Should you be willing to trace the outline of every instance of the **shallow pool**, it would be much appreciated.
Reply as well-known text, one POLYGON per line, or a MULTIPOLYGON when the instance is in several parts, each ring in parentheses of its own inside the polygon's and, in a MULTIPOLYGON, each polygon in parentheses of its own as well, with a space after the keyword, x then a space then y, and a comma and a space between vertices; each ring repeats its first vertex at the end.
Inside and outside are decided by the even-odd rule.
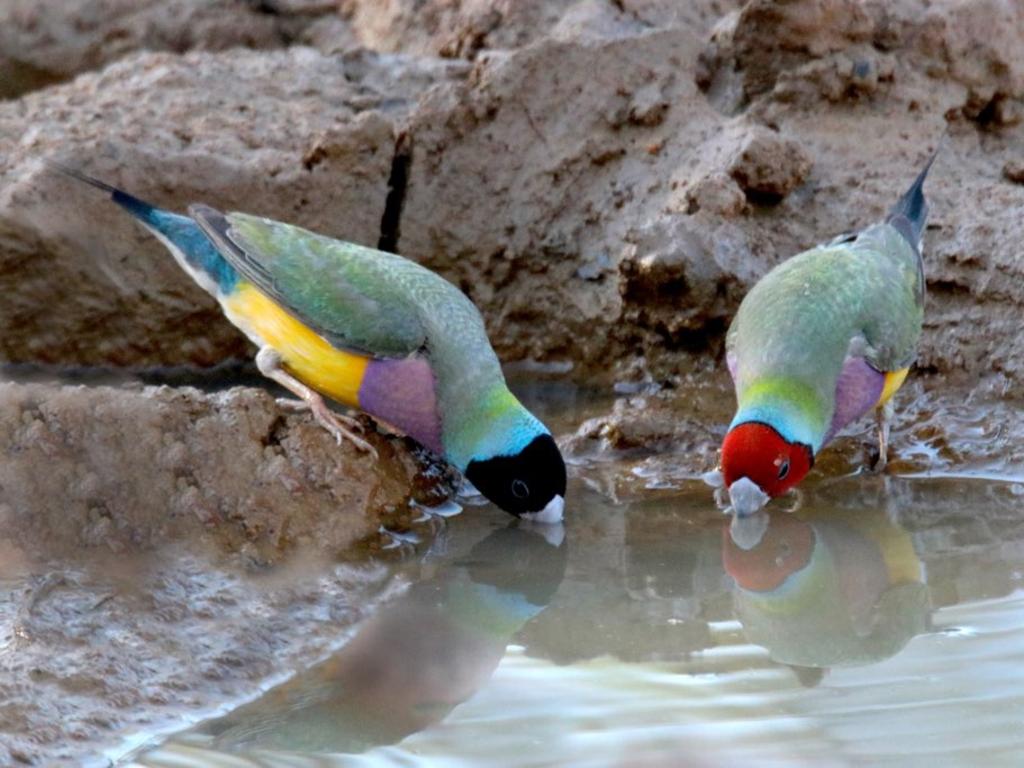
POLYGON ((419 555, 395 565, 413 582, 410 590, 364 624, 345 648, 251 703, 175 737, 135 758, 143 766, 687 766, 1020 765, 1024 757, 1024 520, 1020 485, 995 479, 850 475, 810 483, 796 512, 775 510, 757 546, 738 546, 702 483, 690 479, 617 501, 607 490, 608 461, 575 465, 566 528, 523 527, 488 507, 468 507, 419 555))

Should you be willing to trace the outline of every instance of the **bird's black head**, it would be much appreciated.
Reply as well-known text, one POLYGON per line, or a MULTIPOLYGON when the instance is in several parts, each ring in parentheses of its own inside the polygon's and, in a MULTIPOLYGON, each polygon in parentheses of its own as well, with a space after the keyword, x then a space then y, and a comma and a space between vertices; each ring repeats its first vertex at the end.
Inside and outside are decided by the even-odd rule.
POLYGON ((464 562, 474 583, 490 585, 503 593, 521 595, 530 603, 539 607, 548 605, 564 578, 566 568, 568 547, 563 539, 550 540, 534 526, 523 527, 518 521, 509 521, 509 527, 495 531, 474 546, 464 562))
POLYGON ((561 520, 566 488, 566 468, 560 452, 553 438, 548 434, 540 434, 517 454, 470 461, 465 473, 466 478, 485 496, 504 510, 514 515, 546 522, 556 522, 561 520))

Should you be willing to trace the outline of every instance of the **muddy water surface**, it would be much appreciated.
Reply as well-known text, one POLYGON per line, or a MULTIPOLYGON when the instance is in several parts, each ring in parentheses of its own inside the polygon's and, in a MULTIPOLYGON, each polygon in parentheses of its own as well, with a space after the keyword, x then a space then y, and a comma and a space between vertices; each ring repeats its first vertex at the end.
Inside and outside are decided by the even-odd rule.
MULTIPOLYGON (((994 418, 958 399, 955 405, 913 413, 899 440, 906 455, 885 478, 858 470, 859 442, 850 440, 808 483, 795 511, 774 510, 758 542, 737 544, 697 476, 702 454, 677 438, 667 460, 639 452, 577 451, 565 529, 551 530, 518 525, 488 506, 470 507, 413 557, 394 565, 414 585, 365 623, 345 647, 258 699, 141 752, 132 764, 146 766, 689 766, 1020 765, 1024 755, 1024 492, 1005 456, 1009 417, 994 418), (973 443, 981 460, 951 465, 949 455, 966 457, 973 443), (963 440, 944 431, 942 424, 964 427, 963 440)), ((597 407, 563 391, 548 416, 576 424, 597 407)), ((611 441, 608 425, 589 431, 611 441)))

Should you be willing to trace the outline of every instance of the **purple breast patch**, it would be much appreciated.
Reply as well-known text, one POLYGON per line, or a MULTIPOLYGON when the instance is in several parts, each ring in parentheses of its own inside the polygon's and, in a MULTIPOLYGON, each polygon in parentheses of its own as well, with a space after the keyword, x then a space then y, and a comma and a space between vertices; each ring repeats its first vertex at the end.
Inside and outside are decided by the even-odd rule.
POLYGON ((822 443, 823 447, 827 443, 844 427, 863 416, 875 406, 882 394, 886 376, 874 368, 861 357, 850 357, 845 360, 843 368, 837 381, 835 397, 835 409, 830 427, 822 443))
POLYGON ((434 377, 428 362, 421 358, 412 357, 398 360, 371 360, 366 369, 358 394, 360 407, 368 413, 395 427, 436 453, 443 455, 440 420, 437 411, 434 377))

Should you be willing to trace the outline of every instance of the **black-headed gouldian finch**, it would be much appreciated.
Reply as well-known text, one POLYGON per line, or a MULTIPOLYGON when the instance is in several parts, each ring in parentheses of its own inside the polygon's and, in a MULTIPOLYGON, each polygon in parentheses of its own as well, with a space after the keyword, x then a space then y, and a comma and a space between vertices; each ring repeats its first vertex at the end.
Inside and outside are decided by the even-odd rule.
POLYGON ((566 466, 550 431, 510 393, 477 308, 460 290, 434 272, 397 255, 329 238, 291 225, 241 213, 223 213, 204 205, 191 205, 188 217, 162 210, 74 169, 54 164, 60 171, 107 192, 168 248, 182 268, 218 301, 228 319, 259 347, 256 363, 262 373, 299 397, 319 423, 341 442, 344 437, 368 452, 374 449, 351 431, 359 423, 327 408, 323 396, 366 413, 404 433, 449 461, 486 497, 511 514, 542 522, 561 521, 566 487, 566 466))
POLYGON ((444 720, 457 705, 470 698, 489 681, 517 632, 548 605, 565 576, 568 546, 563 542, 561 525, 544 526, 540 531, 521 527, 513 520, 508 528, 495 530, 466 554, 431 577, 411 585, 408 591, 373 615, 335 655, 202 729, 216 735, 214 744, 233 755, 258 750, 272 763, 271 751, 334 753, 361 752, 376 745, 391 744, 444 720))
POLYGON ((819 451, 844 427, 876 408, 879 422, 879 470, 885 466, 892 410, 891 397, 907 376, 922 328, 925 285, 920 245, 928 211, 922 187, 935 155, 883 221, 796 255, 771 270, 745 297, 727 334, 726 355, 739 406, 721 448, 721 473, 735 515, 752 515, 770 499, 789 491, 807 475, 819 451))

